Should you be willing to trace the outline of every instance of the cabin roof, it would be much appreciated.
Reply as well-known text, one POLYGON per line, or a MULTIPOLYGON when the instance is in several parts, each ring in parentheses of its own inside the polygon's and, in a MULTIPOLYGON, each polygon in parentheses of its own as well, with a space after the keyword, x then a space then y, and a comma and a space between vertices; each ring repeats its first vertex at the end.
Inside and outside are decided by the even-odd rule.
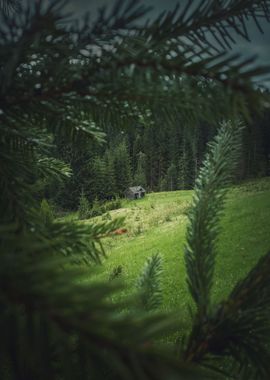
POLYGON ((144 188, 141 186, 132 186, 134 187, 130 187, 126 190, 133 192, 133 193, 142 192, 146 192, 144 188))

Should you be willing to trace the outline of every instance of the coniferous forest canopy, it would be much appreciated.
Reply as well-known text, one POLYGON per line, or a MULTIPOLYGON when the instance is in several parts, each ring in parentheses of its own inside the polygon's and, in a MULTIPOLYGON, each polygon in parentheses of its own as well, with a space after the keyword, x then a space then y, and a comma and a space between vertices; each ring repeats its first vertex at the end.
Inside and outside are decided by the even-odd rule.
POLYGON ((117 0, 93 9, 85 9, 81 17, 71 11, 73 2, 60 0, 40 1, 0 0, 0 189, 0 380, 121 379, 168 379, 207 380, 214 379, 267 380, 270 375, 270 281, 269 222, 270 128, 269 65, 263 65, 255 58, 233 53, 239 41, 252 41, 251 25, 261 33, 270 18, 270 0, 198 0, 180 1, 173 10, 152 13, 146 2, 138 0, 117 0), (127 200, 124 194, 129 186, 142 186, 146 191, 145 199, 127 200))

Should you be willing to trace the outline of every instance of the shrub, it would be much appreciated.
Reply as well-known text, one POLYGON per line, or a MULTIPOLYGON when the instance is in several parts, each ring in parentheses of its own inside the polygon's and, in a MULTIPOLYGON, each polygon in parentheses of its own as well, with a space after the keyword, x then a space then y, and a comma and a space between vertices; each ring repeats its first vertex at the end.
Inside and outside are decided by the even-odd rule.
POLYGON ((78 216, 80 220, 87 219, 90 217, 90 204, 83 191, 82 191, 81 195, 79 199, 78 216))
POLYGON ((119 199, 118 197, 114 199, 105 203, 104 202, 104 206, 107 212, 108 211, 118 209, 122 207, 122 203, 120 197, 119 199))
POLYGON ((94 217, 99 216, 112 210, 117 209, 121 207, 121 200, 118 198, 117 198, 113 200, 102 203, 96 198, 94 201, 92 206, 89 212, 89 217, 94 217))

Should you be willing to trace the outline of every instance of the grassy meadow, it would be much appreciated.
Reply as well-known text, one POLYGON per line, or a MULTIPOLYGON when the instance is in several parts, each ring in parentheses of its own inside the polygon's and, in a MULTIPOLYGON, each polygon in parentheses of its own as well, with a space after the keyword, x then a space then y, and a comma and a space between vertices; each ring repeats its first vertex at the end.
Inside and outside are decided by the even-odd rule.
MULTIPOLYGON (((193 305, 187 287, 184 260, 184 249, 187 220, 187 213, 190 207, 192 198, 192 191, 176 191, 172 192, 149 193, 144 199, 130 201, 124 199, 121 209, 115 210, 94 219, 100 221, 125 216, 124 226, 127 230, 127 234, 105 238, 103 242, 107 256, 94 279, 91 272, 91 281, 109 280, 111 272, 117 267, 121 265, 122 271, 119 277, 124 285, 124 290, 118 295, 120 299, 133 294, 136 290, 136 280, 142 269, 147 258, 153 254, 159 252, 163 260, 162 288, 163 294, 162 311, 174 311, 178 313, 181 321, 181 328, 185 329, 190 325, 189 307, 193 305)), ((233 187, 229 190, 225 210, 221 222, 221 232, 218 243, 214 286, 212 294, 214 302, 223 299, 229 292, 239 279, 243 277, 257 261, 270 247, 270 177, 233 187)))

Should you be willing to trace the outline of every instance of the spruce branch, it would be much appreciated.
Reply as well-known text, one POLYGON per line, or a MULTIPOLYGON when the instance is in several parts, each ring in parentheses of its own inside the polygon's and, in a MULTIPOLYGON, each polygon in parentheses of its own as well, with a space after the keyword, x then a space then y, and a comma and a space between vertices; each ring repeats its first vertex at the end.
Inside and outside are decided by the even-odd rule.
POLYGON ((118 218, 118 219, 105 223, 95 223, 91 222, 86 224, 70 222, 71 223, 53 222, 48 228, 41 238, 39 245, 42 250, 46 249, 55 254, 61 254, 70 259, 70 262, 78 264, 83 263, 90 264, 94 262, 100 264, 102 259, 106 256, 101 240, 119 227, 123 225, 123 218, 118 218))
POLYGON ((185 253, 189 288, 197 308, 191 333, 184 350, 184 357, 187 362, 194 362, 227 374, 217 359, 228 356, 234 364, 232 372, 244 379, 249 378, 267 379, 269 373, 269 337, 270 333, 269 314, 270 290, 269 276, 270 254, 266 254, 248 274, 245 278, 236 285, 226 300, 215 306, 211 304, 210 293, 212 285, 216 251, 216 241, 219 230, 218 224, 224 205, 227 186, 231 178, 232 171, 236 164, 240 150, 241 124, 232 125, 228 123, 223 125, 216 137, 209 147, 210 148, 196 182, 192 209, 189 214, 189 224, 187 232, 187 243, 185 253))
MULTIPOLYGON (((185 42, 180 44, 178 40, 171 37, 165 33, 171 21, 169 17, 165 24, 159 24, 160 34, 164 30, 164 39, 158 40, 158 33, 151 32, 151 28, 147 26, 144 30, 149 30, 149 36, 133 33, 124 33, 122 37, 107 44, 102 43, 102 31, 97 28, 96 33, 97 46, 90 38, 87 42, 87 35, 91 36, 91 26, 86 23, 84 27, 84 37, 77 37, 77 44, 73 40, 76 30, 70 30, 59 26, 59 17, 62 22, 56 3, 43 13, 38 7, 25 24, 15 24, 14 29, 27 31, 17 41, 7 42, 3 27, 1 44, 2 58, 6 65, 1 77, 2 93, 1 108, 6 112, 16 105, 25 108, 39 107, 44 113, 48 112, 49 103, 57 108, 66 110, 66 106, 79 102, 84 102, 98 110, 105 100, 107 110, 120 106, 124 100, 144 104, 146 100, 150 103, 155 99, 159 102, 164 102, 170 96, 170 103, 183 96, 184 91, 177 81, 185 76, 221 83, 226 93, 235 92, 244 99, 236 105, 247 113, 249 99, 257 97, 257 105, 261 100, 258 93, 254 97, 253 79, 269 72, 269 68, 249 68, 254 63, 250 60, 239 61, 239 57, 229 56, 223 51, 211 57, 204 46, 194 50, 194 37, 191 45, 185 42), (165 76, 176 82, 172 92, 163 90, 167 87, 165 76), (38 44, 33 44, 32 40, 34 33, 27 33, 32 27, 39 36, 38 44), (34 66, 30 68, 32 60, 30 53, 35 56, 34 66), (11 64, 9 59, 16 55, 11 64), (56 38, 48 38, 56 34, 56 38), (36 73, 42 74, 36 78, 36 73), (49 83, 48 78, 54 78, 49 83), (133 88, 132 95, 129 88, 133 88)), ((224 16, 227 11, 245 15, 249 8, 258 15, 263 6, 259 0, 253 8, 250 2, 244 4, 242 0, 221 3, 216 7, 224 16)), ((172 24, 172 28, 181 27, 181 22, 185 22, 185 16, 172 24)), ((189 85, 190 99, 197 95, 189 85)), ((266 18, 268 6, 264 4, 265 12, 260 15, 266 18)), ((200 97, 201 102, 206 102, 206 97, 200 97)), ((125 7, 121 2, 120 14, 125 7)), ((216 8, 212 1, 209 8, 216 8)), ((98 121, 102 122, 103 110, 98 121)), ((127 10, 133 9, 131 5, 127 5, 127 10)), ((200 9, 208 10, 201 5, 200 9)))
POLYGON ((260 32, 263 33, 259 20, 265 18, 268 22, 270 18, 270 5, 269 1, 261 0, 228 0, 222 0, 218 1, 210 0, 204 0, 198 1, 194 0, 190 0, 184 5, 177 5, 174 10, 160 15, 157 18, 147 29, 141 32, 146 34, 149 39, 152 35, 151 43, 163 41, 161 40, 177 38, 182 42, 183 37, 188 40, 190 44, 197 46, 200 50, 201 46, 206 46, 212 50, 212 53, 216 51, 223 51, 230 48, 235 42, 232 32, 236 33, 246 40, 250 40, 246 24, 248 20, 252 20, 255 24, 260 32), (211 40, 215 39, 215 45, 211 40))
POLYGON ((38 158, 37 156, 37 177, 41 179, 44 178, 50 178, 50 180, 54 180, 57 181, 62 182, 71 176, 72 173, 70 168, 68 165, 57 159, 50 157, 39 156, 38 158))
POLYGON ((210 293, 212 285, 216 251, 216 242, 219 230, 219 221, 224 206, 226 191, 226 187, 232 177, 233 170, 237 164, 240 148, 241 125, 234 125, 231 123, 224 123, 213 141, 209 145, 209 151, 206 156, 204 162, 197 179, 195 185, 192 209, 189 214, 189 223, 187 231, 187 241, 185 249, 185 258, 187 273, 187 280, 190 291, 197 308, 197 312, 201 321, 205 318, 210 308, 210 293))
POLYGON ((1 0, 0 3, 0 11, 1 11, 6 15, 13 11, 17 12, 20 10, 21 6, 21 1, 19 0, 1 0))
POLYGON ((234 371, 244 378, 250 378, 267 379, 269 374, 269 337, 270 333, 269 314, 270 291, 269 278, 270 252, 260 259, 255 267, 250 270, 246 277, 235 286, 226 300, 217 305, 213 311, 208 315, 203 324, 196 322, 193 329, 186 352, 187 359, 207 366, 210 358, 226 356, 232 358, 236 364, 234 371))
POLYGON ((137 281, 137 286, 140 292, 140 300, 142 307, 148 310, 152 310, 158 308, 162 302, 162 292, 160 283, 160 279, 162 272, 162 261, 161 257, 158 253, 148 258, 140 275, 137 281))

